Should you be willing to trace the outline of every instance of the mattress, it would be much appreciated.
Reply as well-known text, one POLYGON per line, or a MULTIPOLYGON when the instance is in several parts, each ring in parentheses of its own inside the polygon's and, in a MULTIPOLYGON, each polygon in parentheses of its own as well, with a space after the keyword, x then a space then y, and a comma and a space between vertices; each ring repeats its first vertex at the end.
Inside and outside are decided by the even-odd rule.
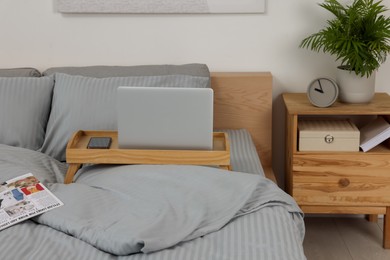
POLYGON ((233 130, 229 129, 221 129, 220 131, 228 133, 229 138, 231 145, 231 160, 232 170, 242 172, 256 174, 263 176, 265 176, 256 148, 248 131, 244 129, 233 130))
MULTIPOLYGON (((116 256, 98 249, 90 244, 45 225, 38 224, 36 219, 26 221, 6 229, 0 232, 0 259, 125 259, 166 260, 199 259, 225 260, 294 259, 305 259, 302 246, 304 231, 302 216, 299 212, 289 212, 282 204, 272 204, 246 215, 232 219, 218 231, 185 242, 181 242, 170 248, 150 253, 140 253, 123 256, 116 256)), ((5 174, 1 177, 6 179, 15 174, 20 175, 31 169, 36 172, 43 171, 54 171, 54 178, 59 182, 63 181, 66 168, 63 164, 52 160, 41 154, 23 149, 0 145, 0 170, 5 174)), ((226 130, 229 134, 231 142, 231 156, 233 170, 260 175, 264 175, 252 141, 247 131, 243 130, 226 130)), ((52 179, 45 178, 44 182, 51 183, 52 179)), ((271 201, 273 194, 268 194, 269 195, 271 201)), ((46 176, 36 176, 41 179, 46 176)), ((84 175, 80 175, 81 182, 84 175)))

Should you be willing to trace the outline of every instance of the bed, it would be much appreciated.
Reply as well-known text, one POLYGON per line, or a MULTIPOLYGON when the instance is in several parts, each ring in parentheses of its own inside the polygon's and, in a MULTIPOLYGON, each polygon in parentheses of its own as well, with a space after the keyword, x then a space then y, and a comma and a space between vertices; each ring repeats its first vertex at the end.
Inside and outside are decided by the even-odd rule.
POLYGON ((0 259, 143 259, 147 260, 204 259, 218 260, 222 259, 241 260, 260 259, 305 259, 302 244, 304 236, 303 214, 291 197, 278 188, 272 170, 271 144, 272 126, 272 75, 266 72, 237 73, 229 72, 211 73, 211 87, 215 90, 214 123, 215 129, 228 132, 231 144, 231 161, 233 172, 213 167, 182 165, 91 165, 81 168, 73 184, 62 184, 68 165, 42 152, 0 143, 0 168, 2 180, 27 171, 32 172, 64 202, 64 206, 0 231, 0 259))

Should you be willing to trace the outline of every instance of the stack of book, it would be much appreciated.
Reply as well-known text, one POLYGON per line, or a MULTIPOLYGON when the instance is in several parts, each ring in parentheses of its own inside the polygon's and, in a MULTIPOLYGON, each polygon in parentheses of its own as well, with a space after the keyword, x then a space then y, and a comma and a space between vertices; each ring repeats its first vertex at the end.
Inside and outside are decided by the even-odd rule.
POLYGON ((360 129, 360 147, 364 152, 368 151, 389 138, 390 138, 390 125, 384 118, 379 116, 372 122, 365 126, 360 129))

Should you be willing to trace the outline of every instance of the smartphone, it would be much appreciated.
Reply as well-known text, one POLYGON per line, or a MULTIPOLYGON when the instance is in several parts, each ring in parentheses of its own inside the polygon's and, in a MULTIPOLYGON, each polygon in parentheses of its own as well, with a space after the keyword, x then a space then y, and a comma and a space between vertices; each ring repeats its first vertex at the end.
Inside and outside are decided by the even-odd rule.
POLYGON ((88 149, 109 149, 112 140, 111 137, 91 137, 87 146, 88 149))

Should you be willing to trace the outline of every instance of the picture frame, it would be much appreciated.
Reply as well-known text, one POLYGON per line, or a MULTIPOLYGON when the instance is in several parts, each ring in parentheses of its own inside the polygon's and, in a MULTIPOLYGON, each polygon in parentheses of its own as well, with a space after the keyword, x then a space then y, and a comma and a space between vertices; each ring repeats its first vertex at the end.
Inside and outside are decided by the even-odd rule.
POLYGON ((264 13, 266 6, 266 0, 110 0, 106 1, 96 0, 57 0, 57 11, 61 13, 123 13, 154 14, 159 13, 163 14, 188 13, 198 14, 217 13, 264 13))

